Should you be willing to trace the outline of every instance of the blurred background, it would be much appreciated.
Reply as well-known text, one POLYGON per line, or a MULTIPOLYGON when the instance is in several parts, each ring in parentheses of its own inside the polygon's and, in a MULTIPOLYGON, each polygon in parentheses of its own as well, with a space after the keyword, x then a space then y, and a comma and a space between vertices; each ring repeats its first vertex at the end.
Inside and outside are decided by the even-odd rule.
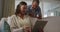
MULTIPOLYGON (((40 4, 39 5, 41 9, 43 17, 54 16, 60 16, 60 1, 58 0, 40 0, 40 4)), ((23 1, 24 1, 27 2, 28 5, 32 4, 32 0, 24 0, 23 1)), ((15 0, 15 10, 17 5, 18 4, 21 0, 15 0)))
MULTIPOLYGON (((43 17, 44 19, 44 17, 55 16, 60 16, 60 0, 40 0, 40 2, 39 6, 40 6, 43 17)), ((7 17, 12 15, 13 14, 14 14, 16 7, 20 1, 24 1, 27 2, 28 5, 32 4, 32 0, 0 0, 0 19, 3 17, 7 17)))
MULTIPOLYGON (((41 9, 42 15, 44 19, 44 20, 48 21, 48 22, 45 27, 44 30, 44 32, 60 32, 60 0, 40 0, 40 4, 39 5, 41 9)), ((0 19, 3 17, 7 17, 13 15, 15 11, 16 7, 19 3, 19 2, 23 1, 27 2, 28 5, 32 4, 32 0, 0 0, 0 19)), ((1 28, 1 27, 0 26, 0 28, 1 28)))

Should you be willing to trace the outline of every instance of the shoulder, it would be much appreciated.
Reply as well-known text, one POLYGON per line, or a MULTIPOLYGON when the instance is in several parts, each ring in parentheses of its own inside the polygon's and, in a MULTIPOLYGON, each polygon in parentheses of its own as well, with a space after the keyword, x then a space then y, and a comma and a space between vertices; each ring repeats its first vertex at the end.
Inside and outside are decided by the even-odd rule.
POLYGON ((13 15, 10 17, 15 17, 17 15, 13 15))
POLYGON ((17 15, 12 15, 11 18, 15 18, 16 16, 17 15))
POLYGON ((38 5, 38 8, 37 9, 39 13, 41 11, 41 9, 38 5))
POLYGON ((38 9, 41 10, 40 6, 38 6, 38 9))
POLYGON ((7 18, 8 20, 7 21, 9 25, 11 24, 16 16, 17 15, 13 15, 7 18))

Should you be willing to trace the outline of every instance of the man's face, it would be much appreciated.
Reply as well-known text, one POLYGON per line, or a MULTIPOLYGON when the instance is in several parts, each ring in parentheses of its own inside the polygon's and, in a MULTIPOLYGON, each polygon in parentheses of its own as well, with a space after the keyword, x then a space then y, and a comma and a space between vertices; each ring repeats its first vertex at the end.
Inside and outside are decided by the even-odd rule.
POLYGON ((32 8, 35 9, 38 7, 38 3, 36 1, 32 3, 32 8))
POLYGON ((22 14, 26 14, 25 13, 27 10, 27 5, 21 5, 20 9, 22 14))

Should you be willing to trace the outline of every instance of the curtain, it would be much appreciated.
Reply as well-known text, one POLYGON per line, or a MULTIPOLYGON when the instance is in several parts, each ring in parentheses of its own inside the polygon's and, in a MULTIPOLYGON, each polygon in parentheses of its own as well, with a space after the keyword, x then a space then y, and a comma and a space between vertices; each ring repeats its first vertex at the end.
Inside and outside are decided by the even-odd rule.
POLYGON ((15 6, 15 0, 3 0, 3 8, 2 17, 6 17, 10 16, 14 14, 15 6))

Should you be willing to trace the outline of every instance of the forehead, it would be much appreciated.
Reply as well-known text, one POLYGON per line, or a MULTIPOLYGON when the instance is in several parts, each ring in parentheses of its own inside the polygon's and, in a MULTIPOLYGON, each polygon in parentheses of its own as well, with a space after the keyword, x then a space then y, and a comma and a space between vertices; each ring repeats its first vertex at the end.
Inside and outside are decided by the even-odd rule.
POLYGON ((38 4, 36 1, 31 4, 38 4))
POLYGON ((21 5, 21 7, 27 7, 27 5, 21 5))
POLYGON ((33 3, 37 3, 35 0, 33 3))

